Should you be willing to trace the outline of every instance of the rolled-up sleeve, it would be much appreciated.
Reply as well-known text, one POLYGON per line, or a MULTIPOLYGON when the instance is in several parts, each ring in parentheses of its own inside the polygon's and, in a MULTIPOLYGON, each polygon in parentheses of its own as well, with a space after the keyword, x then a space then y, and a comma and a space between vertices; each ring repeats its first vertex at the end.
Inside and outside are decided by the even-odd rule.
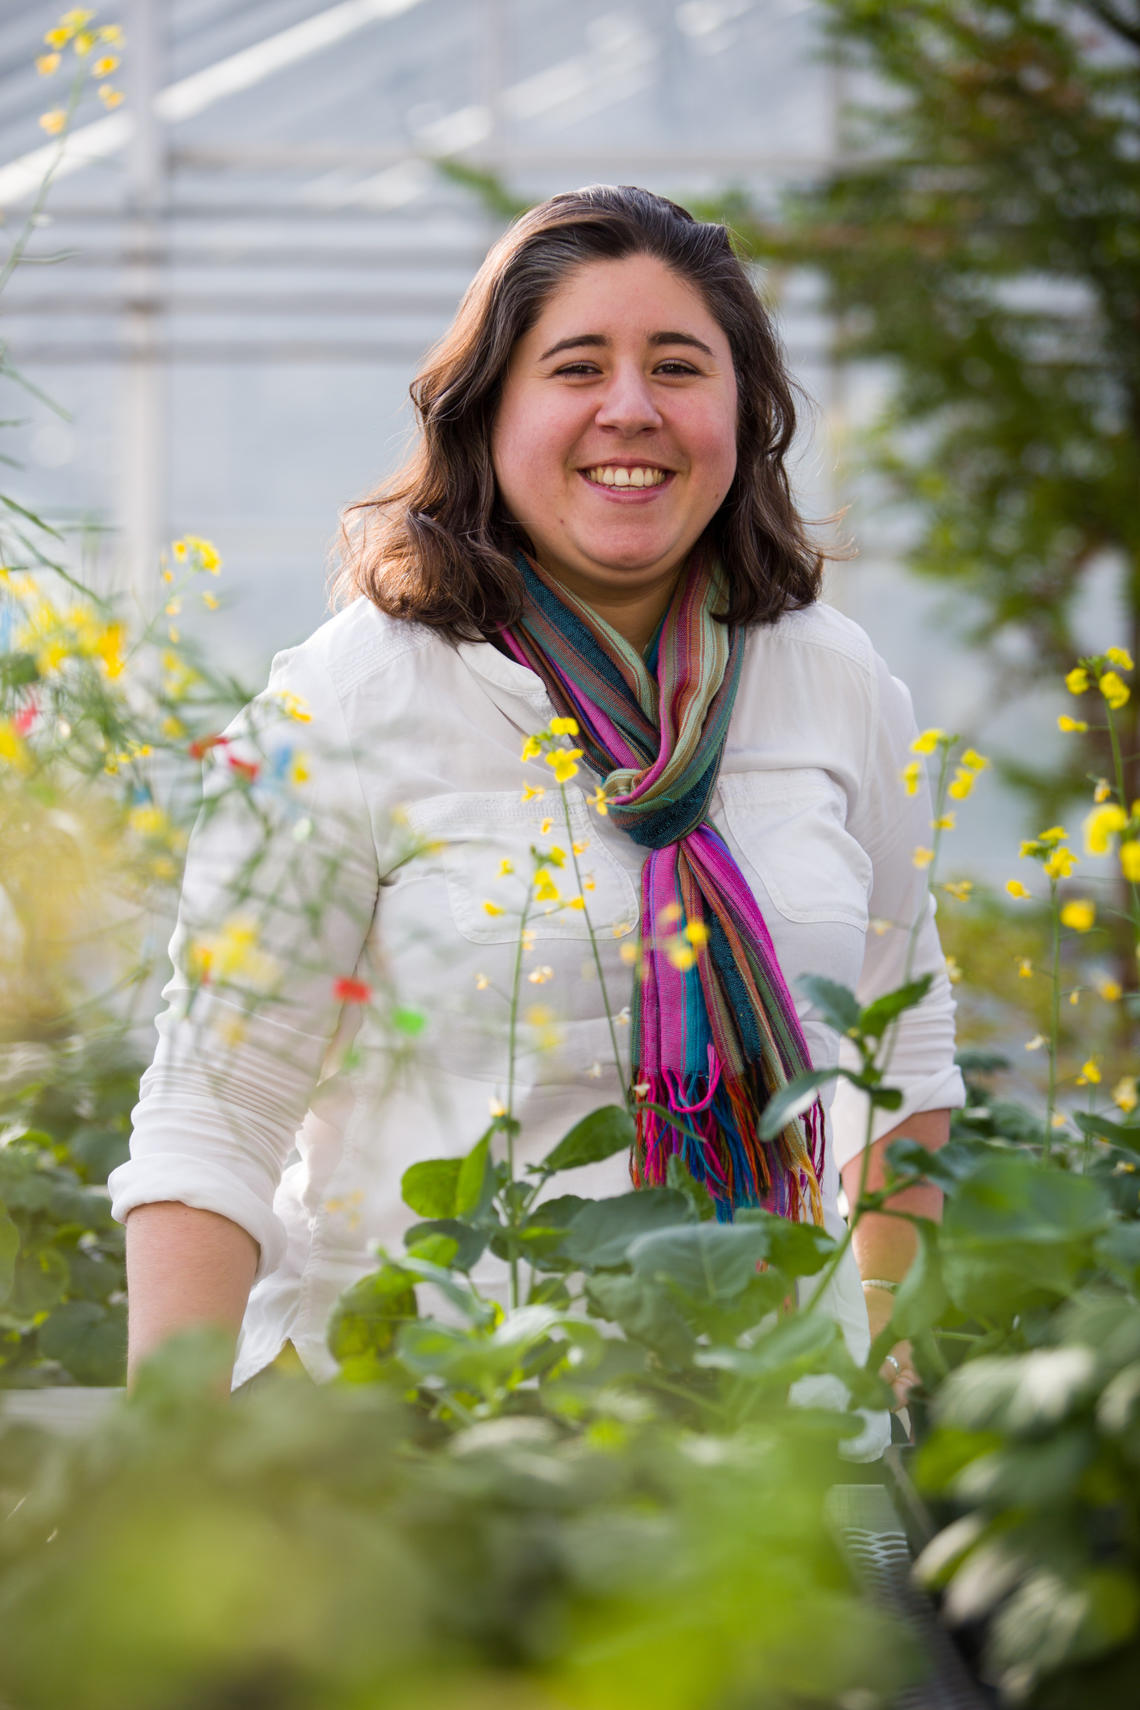
POLYGON ((113 1216, 121 1222, 139 1204, 168 1200, 219 1213, 247 1230, 260 1247, 258 1278, 274 1270, 283 1255, 287 1234, 273 1210, 274 1194, 343 1011, 336 982, 354 975, 375 909, 379 873, 372 827, 337 693, 322 662, 308 645, 276 658, 267 688, 233 723, 206 756, 203 804, 189 844, 178 918, 170 949, 173 974, 164 990, 155 1058, 142 1078, 128 1160, 109 1176, 113 1216))
MULTIPOLYGON (((902 1092, 902 1104, 896 1111, 876 1110, 869 1131, 873 1141, 919 1111, 959 1107, 965 1103, 964 1083, 954 1060, 954 1000, 935 921, 935 900, 928 887, 926 871, 914 863, 915 849, 931 846, 933 812, 928 780, 922 775, 916 794, 908 794, 902 778, 917 730, 909 692, 875 656, 875 690, 864 778, 848 826, 871 857, 873 870, 869 928, 857 996, 863 1006, 923 974, 932 975, 932 985, 921 1003, 904 1013, 888 1037, 885 1084, 902 1092)), ((860 1152, 868 1136, 866 1096, 845 1080, 839 1080, 831 1109, 834 1155, 840 1168, 860 1152)), ((840 1064, 854 1069, 860 1060, 849 1040, 840 1045, 840 1064)))

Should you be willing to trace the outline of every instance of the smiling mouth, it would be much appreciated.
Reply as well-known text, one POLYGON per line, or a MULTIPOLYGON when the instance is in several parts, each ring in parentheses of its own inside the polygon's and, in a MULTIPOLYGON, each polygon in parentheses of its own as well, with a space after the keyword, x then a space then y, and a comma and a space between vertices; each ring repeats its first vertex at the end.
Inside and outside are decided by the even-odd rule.
POLYGON ((611 489, 627 489, 640 490, 656 488, 662 486, 671 479, 673 472, 656 466, 597 465, 579 471, 589 483, 611 489))

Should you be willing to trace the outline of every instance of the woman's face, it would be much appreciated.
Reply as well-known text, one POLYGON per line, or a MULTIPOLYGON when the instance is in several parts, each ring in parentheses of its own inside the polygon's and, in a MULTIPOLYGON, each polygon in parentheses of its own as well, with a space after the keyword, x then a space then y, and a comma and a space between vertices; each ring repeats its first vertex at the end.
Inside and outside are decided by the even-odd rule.
POLYGON ((729 342, 698 291, 654 257, 640 255, 584 264, 572 272, 513 350, 492 432, 492 462, 504 506, 529 535, 540 565, 588 603, 633 600, 671 587, 675 573, 725 498, 736 469, 737 390, 729 342))

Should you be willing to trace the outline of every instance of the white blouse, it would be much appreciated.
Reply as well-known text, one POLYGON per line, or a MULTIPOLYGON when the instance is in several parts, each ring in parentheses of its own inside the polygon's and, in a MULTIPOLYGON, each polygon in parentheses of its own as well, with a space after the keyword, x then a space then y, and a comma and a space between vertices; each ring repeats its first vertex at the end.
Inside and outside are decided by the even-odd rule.
MULTIPOLYGON (((400 1200, 400 1177, 414 1161, 468 1152, 508 1093, 508 1004, 532 846, 568 845, 561 800, 548 765, 520 762, 521 743, 555 714, 539 678, 486 643, 451 646, 427 628, 391 620, 361 598, 274 661, 269 684, 206 757, 206 802, 190 845, 156 1055, 142 1082, 129 1159, 109 1178, 115 1218, 148 1201, 174 1200, 222 1214, 250 1232, 261 1254, 238 1344, 235 1386, 272 1361, 288 1338, 318 1381, 335 1373, 324 1330, 337 1294, 374 1268, 377 1242, 396 1254, 415 1216, 400 1200), (342 1001, 348 976, 371 987, 371 1002, 342 1001)), ((903 1107, 877 1119, 876 1134, 918 1111, 962 1104, 965 1092, 953 1060, 953 1001, 916 845, 930 843, 929 792, 908 795, 900 778, 915 728, 909 697, 856 624, 822 603, 751 632, 711 814, 760 904, 817 1067, 836 1062, 840 1042, 796 989, 800 975, 820 972, 870 1000, 902 983, 911 929, 919 915, 911 972, 935 975, 929 996, 898 1025, 887 1081, 903 1091, 903 1107)), ((632 973, 621 952, 637 931, 643 850, 587 804, 596 781, 585 769, 567 787, 571 838, 580 845, 587 911, 545 904, 529 919, 513 1092, 519 1174, 592 1107, 621 1100, 609 1026, 587 933, 594 926, 611 1010, 628 1006, 632 973)), ((823 1196, 827 1227, 840 1234, 838 1166, 859 1152, 866 1128, 859 1097, 843 1082, 831 1103, 823 1196)), ((853 1259, 831 1282, 828 1301, 857 1360, 869 1346, 862 1292, 853 1259)), ((550 1191, 599 1196, 629 1191, 627 1160, 620 1156, 557 1179, 550 1191)), ((490 1256, 475 1281, 496 1290, 502 1268, 490 1256)), ((628 1024, 619 1012, 618 1045, 628 1068, 628 1024)))

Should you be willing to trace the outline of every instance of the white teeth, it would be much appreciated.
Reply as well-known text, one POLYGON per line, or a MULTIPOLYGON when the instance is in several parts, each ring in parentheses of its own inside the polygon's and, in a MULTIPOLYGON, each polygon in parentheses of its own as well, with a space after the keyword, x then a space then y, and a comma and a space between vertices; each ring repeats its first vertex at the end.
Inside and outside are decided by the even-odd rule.
POLYGON ((619 487, 650 487, 662 484, 666 480, 668 472, 652 466, 640 466, 633 468, 622 466, 598 466, 583 471, 589 479, 600 484, 619 487))

